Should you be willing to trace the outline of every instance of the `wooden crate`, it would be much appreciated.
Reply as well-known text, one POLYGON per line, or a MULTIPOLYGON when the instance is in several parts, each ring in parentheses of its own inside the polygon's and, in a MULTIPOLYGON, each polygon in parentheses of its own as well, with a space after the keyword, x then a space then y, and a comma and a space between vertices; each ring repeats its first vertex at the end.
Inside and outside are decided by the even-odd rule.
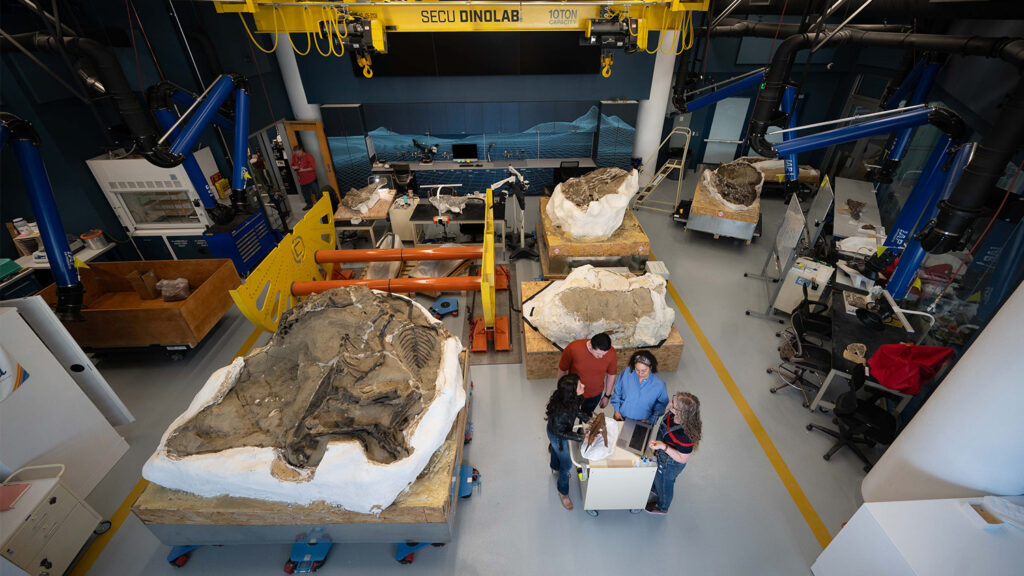
POLYGON ((599 241, 587 241, 570 239, 558 227, 551 223, 546 213, 546 208, 549 198, 540 198, 540 213, 541 231, 549 259, 579 257, 583 258, 608 257, 648 256, 650 252, 650 240, 632 210, 627 209, 621 225, 608 239, 599 241))
MULTIPOLYGON (((268 526, 293 525, 370 524, 445 524, 455 512, 458 499, 452 491, 453 475, 458 473, 457 467, 461 465, 469 398, 467 393, 467 405, 461 410, 444 443, 433 456, 415 482, 378 516, 349 511, 320 501, 308 506, 226 496, 207 498, 149 483, 131 509, 141 521, 147 524, 174 525, 268 526)), ((463 388, 468 381, 468 355, 464 352, 461 357, 463 372, 463 388)))
MULTIPOLYGON (((84 321, 63 324, 80 346, 92 348, 167 346, 187 345, 194 348, 233 305, 229 291, 240 286, 240 279, 231 261, 226 258, 172 261, 93 262, 78 271, 85 290, 82 314, 84 321), (130 272, 151 270, 161 279, 187 278, 192 292, 186 300, 165 303, 162 299, 142 300, 125 277, 130 272)), ((52 306, 57 303, 56 285, 50 285, 39 294, 52 306)))
POLYGON ((737 221, 756 225, 760 215, 760 202, 759 197, 749 208, 742 210, 732 210, 714 197, 704 188, 702 175, 698 180, 691 206, 690 213, 737 221))
MULTIPOLYGON (((552 342, 523 320, 524 360, 526 375, 528 380, 556 378, 561 352, 552 342)), ((674 324, 666 341, 656 348, 647 348, 658 360, 659 372, 671 372, 677 369, 682 353, 684 342, 674 324)), ((548 285, 550 281, 526 281, 520 283, 520 292, 523 303, 548 285)), ((625 367, 629 358, 638 348, 616 348, 619 372, 625 367)))

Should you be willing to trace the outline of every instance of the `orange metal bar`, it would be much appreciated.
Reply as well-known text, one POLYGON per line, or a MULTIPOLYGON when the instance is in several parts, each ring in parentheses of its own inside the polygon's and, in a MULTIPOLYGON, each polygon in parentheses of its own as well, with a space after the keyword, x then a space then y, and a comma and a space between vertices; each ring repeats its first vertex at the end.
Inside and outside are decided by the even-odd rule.
POLYGON ((321 250, 316 252, 316 263, 322 263, 374 262, 391 261, 450 260, 466 260, 482 258, 483 247, 477 246, 475 247, 443 247, 421 248, 379 249, 345 250, 321 250))
POLYGON ((480 276, 462 276, 460 277, 376 279, 356 280, 305 281, 292 283, 292 295, 299 297, 322 292, 332 288, 359 285, 378 290, 389 292, 418 292, 441 291, 480 291, 480 276))

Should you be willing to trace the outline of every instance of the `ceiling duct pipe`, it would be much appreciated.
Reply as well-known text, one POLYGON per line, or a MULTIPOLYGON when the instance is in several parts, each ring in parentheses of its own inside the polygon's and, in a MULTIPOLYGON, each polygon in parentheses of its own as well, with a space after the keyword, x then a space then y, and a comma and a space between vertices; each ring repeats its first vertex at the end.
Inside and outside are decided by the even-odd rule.
MULTIPOLYGON (((974 218, 980 214, 989 194, 1024 135, 1024 79, 1018 85, 990 132, 980 143, 977 151, 950 197, 942 203, 935 224, 922 234, 920 240, 926 251, 933 253, 946 253, 961 243, 974 218)), ((903 34, 846 28, 833 35, 827 45, 857 44, 907 50, 928 51, 965 56, 977 56, 1002 59, 1020 70, 1024 69, 1024 38, 988 38, 972 36, 950 36, 923 34, 903 34)), ((747 142, 759 154, 770 157, 777 156, 765 137, 769 126, 784 126, 785 116, 779 109, 783 92, 787 86, 796 55, 801 50, 809 48, 815 40, 814 33, 791 35, 780 44, 765 75, 764 85, 751 118, 747 142)))
MULTIPOLYGON (((905 34, 849 28, 843 28, 828 40, 827 45, 855 44, 884 47, 907 50, 930 51, 967 56, 999 57, 1019 68, 1024 67, 1024 39, 934 35, 924 34, 905 34)), ((784 115, 779 109, 783 92, 788 83, 797 52, 811 47, 816 34, 806 33, 788 36, 779 46, 765 74, 765 84, 752 115, 749 136, 749 145, 761 155, 775 156, 771 145, 764 136, 770 126, 783 126, 784 115)))
MULTIPOLYGON (((43 51, 58 53, 58 43, 62 42, 65 50, 69 53, 90 60, 98 78, 106 92, 111 98, 122 120, 128 127, 138 151, 145 155, 151 153, 154 149, 159 135, 148 113, 134 94, 115 55, 100 43, 87 38, 73 37, 56 38, 52 35, 38 32, 13 35, 14 40, 29 50, 43 51)), ((0 39, 0 50, 6 51, 15 50, 15 45, 6 39, 0 39)))
MULTIPOLYGON (((874 0, 857 15, 864 18, 893 17, 907 18, 911 16, 918 18, 959 19, 1024 19, 1024 3, 1017 0, 961 0, 957 1, 915 0, 874 0)), ((743 0, 729 13, 734 16, 741 15, 776 15, 784 13, 794 15, 803 14, 809 5, 812 14, 817 8, 818 0, 743 0)), ((865 0, 845 0, 850 6, 839 5, 831 16, 840 17, 848 10, 856 10, 865 0)), ((733 0, 712 0, 713 13, 720 14, 733 0)), ((836 0, 833 5, 842 0, 836 0)))
MULTIPOLYGON (((776 36, 787 37, 800 33, 800 24, 783 24, 731 19, 727 19, 711 30, 711 35, 715 37, 749 37, 772 38, 776 36)), ((681 111, 686 111, 686 93, 696 88, 691 78, 689 72, 691 50, 687 50, 678 62, 673 89, 672 103, 675 108, 681 111)), ((849 26, 859 30, 898 33, 909 31, 909 26, 901 24, 860 24, 849 26)), ((835 26, 823 26, 820 31, 808 33, 813 37, 822 36, 832 30, 835 26)))
POLYGON ((930 253, 940 254, 958 248, 966 239, 974 221, 982 212, 991 192, 996 189, 996 184, 1024 139, 1024 78, 1021 78, 1011 93, 998 118, 989 132, 980 142, 949 198, 939 203, 939 212, 935 220, 916 236, 923 249, 930 253))

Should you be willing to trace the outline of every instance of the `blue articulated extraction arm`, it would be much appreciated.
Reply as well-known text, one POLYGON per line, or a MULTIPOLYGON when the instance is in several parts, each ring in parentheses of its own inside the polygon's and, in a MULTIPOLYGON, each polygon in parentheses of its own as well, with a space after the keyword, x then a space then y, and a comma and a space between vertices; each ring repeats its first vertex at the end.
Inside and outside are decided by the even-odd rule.
MULTIPOLYGON (((163 130, 167 131, 170 139, 176 139, 180 134, 180 129, 176 125, 179 119, 178 115, 174 108, 175 103, 188 108, 194 106, 198 97, 183 89, 167 81, 163 81, 147 89, 147 99, 152 113, 163 130)), ((217 202, 213 192, 193 153, 189 150, 185 155, 182 164, 202 203, 213 221, 219 224, 229 222, 233 216, 233 211, 217 202)), ((211 119, 212 124, 233 132, 234 128, 233 113, 223 107, 211 119)))
POLYGON ((63 321, 76 321, 81 319, 84 290, 58 212, 52 189, 39 150, 39 137, 31 123, 7 113, 0 113, 0 146, 10 141, 34 211, 48 261, 57 286, 57 317, 63 321))
POLYGON ((177 123, 182 123, 184 118, 188 117, 188 121, 178 130, 179 126, 173 125, 160 140, 153 154, 146 157, 150 162, 160 167, 171 168, 181 165, 190 154, 200 135, 217 118, 220 107, 232 93, 235 97, 235 110, 233 128, 233 152, 234 164, 231 177, 231 205, 237 211, 246 212, 245 182, 247 151, 249 104, 248 81, 238 74, 221 75, 190 107, 191 118, 187 112, 177 123))

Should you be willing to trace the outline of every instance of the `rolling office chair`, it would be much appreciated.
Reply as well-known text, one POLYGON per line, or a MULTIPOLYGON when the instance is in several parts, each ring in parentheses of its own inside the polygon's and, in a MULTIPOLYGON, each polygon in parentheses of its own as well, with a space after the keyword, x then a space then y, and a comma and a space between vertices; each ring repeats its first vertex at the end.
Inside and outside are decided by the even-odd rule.
POLYGON ((415 174, 410 168, 408 163, 392 163, 391 165, 394 175, 393 179, 396 190, 396 195, 401 196, 406 194, 413 195, 418 195, 419 188, 415 178, 415 174))
MULTIPOLYGON (((832 333, 832 320, 828 312, 829 306, 821 302, 810 300, 807 285, 803 284, 803 299, 793 310, 791 315, 800 315, 805 329, 804 339, 819 347, 825 347, 831 339, 832 333)), ((776 337, 781 337, 785 334, 792 338, 791 328, 776 333, 776 337)))
POLYGON ((570 179, 580 176, 582 172, 579 166, 579 160, 564 160, 560 162, 559 168, 554 169, 552 182, 550 186, 544 186, 544 195, 550 197, 554 190, 557 185, 570 179))
POLYGON ((776 374, 781 383, 769 390, 773 394, 786 387, 793 387, 800 391, 803 398, 803 406, 807 408, 810 404, 809 394, 817 392, 821 383, 831 368, 831 351, 821 346, 815 345, 808 340, 809 333, 802 314, 795 313, 790 317, 791 328, 784 333, 786 337, 779 349, 781 362, 775 367, 767 369, 767 373, 776 374), (819 382, 813 382, 807 378, 811 375, 815 376, 819 382))
POLYGON ((849 390, 838 397, 834 409, 833 423, 837 424, 839 430, 834 430, 815 424, 807 424, 806 429, 810 431, 816 429, 833 437, 838 440, 822 458, 827 461, 841 448, 847 447, 865 464, 864 471, 868 472, 873 466, 857 445, 862 444, 872 448, 876 443, 888 445, 896 438, 898 426, 898 417, 877 405, 877 401, 887 395, 882 391, 877 391, 867 398, 858 398, 858 392, 863 386, 866 379, 866 370, 864 365, 858 365, 854 370, 849 385, 849 390))

